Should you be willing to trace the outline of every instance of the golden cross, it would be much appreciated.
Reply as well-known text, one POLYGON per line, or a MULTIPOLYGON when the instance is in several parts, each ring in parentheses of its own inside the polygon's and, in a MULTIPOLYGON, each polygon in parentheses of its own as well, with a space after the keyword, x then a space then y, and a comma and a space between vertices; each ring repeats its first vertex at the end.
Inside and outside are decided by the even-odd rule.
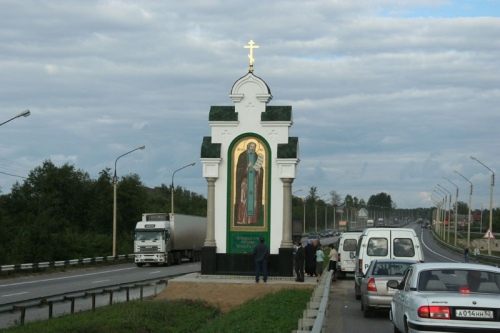
POLYGON ((244 48, 250 49, 250 53, 248 55, 249 60, 250 64, 250 72, 253 72, 253 65, 254 61, 253 54, 253 49, 256 49, 260 47, 257 45, 253 45, 255 44, 253 40, 251 40, 247 43, 250 45, 245 45, 244 48))

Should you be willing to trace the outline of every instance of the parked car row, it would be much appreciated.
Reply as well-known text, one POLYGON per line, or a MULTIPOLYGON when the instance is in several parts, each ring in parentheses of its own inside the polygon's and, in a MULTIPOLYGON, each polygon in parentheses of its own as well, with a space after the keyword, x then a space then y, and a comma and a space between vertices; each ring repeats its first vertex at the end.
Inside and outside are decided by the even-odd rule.
POLYGON ((354 285, 356 299, 361 299, 361 282, 370 266, 372 260, 379 260, 383 259, 396 260, 412 260, 424 262, 424 256, 420 241, 413 229, 409 228, 370 228, 364 230, 359 238, 356 254, 356 261, 354 285))
POLYGON ((375 311, 382 310, 389 311, 389 317, 395 332, 500 332, 500 309, 499 305, 500 291, 500 268, 484 265, 464 263, 425 263, 419 241, 413 229, 396 228, 372 228, 364 230, 359 237, 355 257, 355 297, 361 300, 360 308, 365 317, 370 317, 375 311))

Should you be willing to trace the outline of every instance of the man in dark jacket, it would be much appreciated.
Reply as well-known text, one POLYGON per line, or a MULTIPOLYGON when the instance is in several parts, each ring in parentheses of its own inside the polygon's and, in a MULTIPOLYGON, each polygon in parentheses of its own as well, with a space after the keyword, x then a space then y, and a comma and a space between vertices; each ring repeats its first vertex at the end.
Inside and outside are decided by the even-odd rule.
POLYGON ((307 244, 305 248, 305 272, 310 276, 315 276, 316 264, 316 247, 312 244, 311 240, 307 239, 307 244))
POLYGON ((295 258, 295 270, 297 278, 296 279, 297 282, 304 282, 304 269, 305 251, 304 247, 302 247, 301 241, 297 241, 297 248, 295 258))
POLYGON ((267 270, 267 263, 269 255, 269 249, 264 243, 264 238, 260 238, 260 243, 254 247, 253 253, 254 253, 256 273, 255 278, 256 283, 257 283, 259 282, 260 274, 261 269, 263 273, 263 282, 267 282, 268 273, 267 270))

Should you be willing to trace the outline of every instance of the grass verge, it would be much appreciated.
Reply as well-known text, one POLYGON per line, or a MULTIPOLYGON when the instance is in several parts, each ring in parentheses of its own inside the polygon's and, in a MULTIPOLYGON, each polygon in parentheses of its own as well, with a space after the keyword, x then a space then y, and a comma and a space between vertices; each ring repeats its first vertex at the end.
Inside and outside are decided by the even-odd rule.
POLYGON ((1 331, 7 333, 21 332, 26 333, 81 333, 105 333, 112 332, 121 333, 132 332, 136 333, 165 332, 194 333, 231 332, 235 333, 240 332, 250 333, 255 332, 290 332, 297 328, 298 321, 311 296, 311 290, 291 289, 283 289, 277 292, 269 294, 259 299, 250 301, 244 304, 239 308, 222 315, 219 309, 201 301, 181 300, 158 300, 136 301, 116 304, 104 308, 100 308, 93 312, 84 312, 8 328, 1 331))

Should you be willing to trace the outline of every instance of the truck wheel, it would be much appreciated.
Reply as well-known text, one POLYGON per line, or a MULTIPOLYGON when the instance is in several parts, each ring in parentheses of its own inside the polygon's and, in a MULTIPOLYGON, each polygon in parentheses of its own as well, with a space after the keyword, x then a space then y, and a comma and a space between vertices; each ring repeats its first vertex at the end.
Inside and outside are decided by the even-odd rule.
POLYGON ((142 263, 136 263, 137 267, 141 267, 145 264, 142 263))

